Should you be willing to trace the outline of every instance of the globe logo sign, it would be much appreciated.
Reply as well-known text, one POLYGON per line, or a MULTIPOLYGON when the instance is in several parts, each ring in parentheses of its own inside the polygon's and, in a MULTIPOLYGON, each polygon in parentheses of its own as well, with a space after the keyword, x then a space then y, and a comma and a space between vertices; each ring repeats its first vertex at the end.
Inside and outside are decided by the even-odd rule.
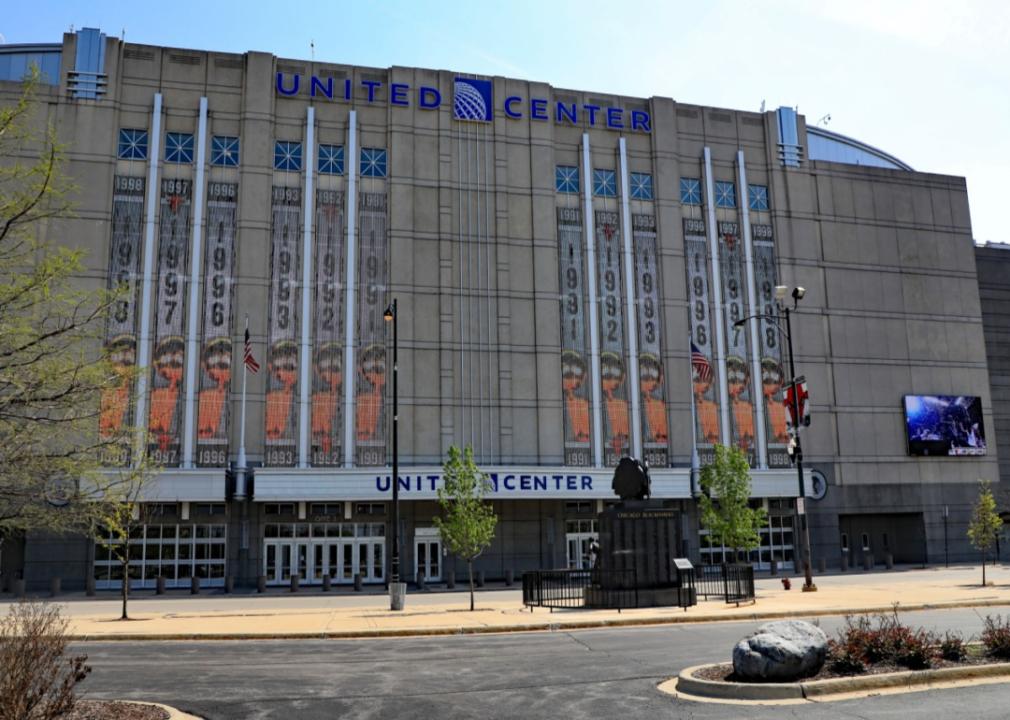
POLYGON ((454 85, 454 118, 458 120, 470 121, 489 122, 493 121, 492 90, 492 83, 488 80, 456 77, 454 85))

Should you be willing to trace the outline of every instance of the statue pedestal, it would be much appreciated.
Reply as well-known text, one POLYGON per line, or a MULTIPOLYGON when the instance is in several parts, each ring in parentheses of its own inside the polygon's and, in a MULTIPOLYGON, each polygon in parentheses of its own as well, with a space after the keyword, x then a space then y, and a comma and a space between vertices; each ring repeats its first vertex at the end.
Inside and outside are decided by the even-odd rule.
POLYGON ((616 595, 621 594, 624 600, 621 604, 628 606, 629 592, 635 593, 635 603, 638 607, 692 605, 697 601, 695 597, 682 597, 691 590, 679 588, 678 574, 673 562, 680 545, 680 512, 676 509, 663 507, 662 500, 627 500, 599 514, 600 543, 598 583, 586 590, 586 605, 592 607, 613 607, 617 605, 616 595))

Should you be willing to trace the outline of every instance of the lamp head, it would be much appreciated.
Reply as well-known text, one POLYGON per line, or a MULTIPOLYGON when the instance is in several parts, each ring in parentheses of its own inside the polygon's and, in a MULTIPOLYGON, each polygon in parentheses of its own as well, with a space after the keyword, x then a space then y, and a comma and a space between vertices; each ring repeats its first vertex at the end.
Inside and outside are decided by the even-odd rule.
POLYGON ((800 286, 796 286, 792 291, 792 296, 794 300, 798 302, 800 300, 805 296, 805 288, 800 286))
POLYGON ((387 322, 391 322, 395 317, 395 309, 393 303, 390 303, 385 310, 383 314, 383 319, 387 322))
POLYGON ((781 301, 785 299, 788 293, 788 287, 783 285, 779 285, 774 287, 774 296, 777 301, 781 301))

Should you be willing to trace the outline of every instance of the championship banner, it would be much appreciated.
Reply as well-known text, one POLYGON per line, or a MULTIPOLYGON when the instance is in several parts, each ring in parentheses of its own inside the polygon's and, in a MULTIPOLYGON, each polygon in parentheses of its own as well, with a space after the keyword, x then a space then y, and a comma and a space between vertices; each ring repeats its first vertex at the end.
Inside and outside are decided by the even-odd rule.
POLYGON ((651 215, 632 215, 636 286, 640 389, 641 400, 643 459, 652 467, 666 467, 668 463, 668 445, 669 437, 665 385, 660 337, 662 325, 660 315, 658 262, 655 217, 651 215))
POLYGON ((316 196, 316 229, 314 251, 315 273, 314 347, 313 358, 311 420, 311 464, 315 466, 337 466, 342 464, 343 413, 342 404, 344 374, 343 367, 344 299, 340 281, 344 274, 343 211, 343 194, 330 190, 318 190, 316 196))
POLYGON ((270 296, 270 329, 268 353, 268 369, 265 415, 265 465, 270 466, 293 466, 297 459, 297 420, 298 416, 297 385, 299 373, 299 351, 297 339, 299 331, 299 294, 301 229, 300 222, 302 191, 297 187, 274 186, 272 190, 272 236, 270 296))
POLYGON ((689 314, 691 338, 692 389, 694 400, 699 455, 703 464, 709 463, 714 455, 713 446, 720 441, 719 409, 713 346, 715 333, 710 307, 708 245, 703 220, 684 218, 684 226, 686 262, 689 299, 689 314))
POLYGON ((136 364, 137 334, 137 298, 142 248, 143 213, 145 182, 143 177, 116 176, 114 182, 108 287, 121 293, 110 313, 107 326, 105 348, 110 361, 121 382, 115 387, 104 390, 101 397, 99 428, 100 439, 104 442, 116 442, 102 450, 101 460, 104 465, 121 466, 130 463, 130 438, 123 436, 123 432, 132 422, 131 383, 130 376, 136 364))
POLYGON ((387 261, 386 195, 379 193, 362 193, 359 197, 358 337, 356 384, 356 415, 355 419, 356 441, 356 465, 371 466, 386 464, 385 386, 387 377, 386 368, 386 333, 383 315, 386 301, 387 261))
POLYGON ((586 381, 588 370, 586 340, 585 283, 583 258, 581 214, 578 208, 557 208, 557 226, 559 245, 560 298, 561 306, 561 360, 564 426, 564 453, 566 466, 588 466, 592 464, 591 440, 590 388, 586 381))
POLYGON ((759 321, 759 337, 762 379, 762 398, 766 428, 768 462, 770 467, 789 467, 787 422, 786 409, 783 404, 783 391, 787 378, 782 363, 782 337, 776 325, 766 317, 776 315, 774 292, 777 278, 772 225, 752 225, 755 271, 755 279, 760 313, 764 316, 759 321))
POLYGON ((744 275, 744 255, 743 240, 740 236, 738 222, 719 222, 718 228, 727 349, 726 361, 728 394, 731 411, 731 443, 747 452, 750 463, 754 465, 755 437, 754 410, 749 357, 748 326, 735 327, 733 323, 747 316, 746 291, 746 281, 744 275))
POLYGON ((621 238, 619 228, 619 216, 616 212, 596 211, 595 216, 597 265, 600 311, 600 350, 601 384, 604 404, 603 425, 604 464, 608 467, 615 467, 621 458, 630 454, 630 421, 624 341, 624 317, 622 310, 621 238))
POLYGON ((204 287, 203 341, 200 358, 196 460, 199 467, 225 467, 228 461, 230 396, 233 348, 231 333, 232 328, 237 191, 237 184, 212 182, 208 186, 206 245, 204 287))
POLYGON ((186 274, 188 270, 189 230, 192 184, 188 179, 163 179, 161 185, 158 269, 158 280, 155 310, 155 326, 153 365, 154 372, 148 430, 152 437, 147 450, 153 462, 165 466, 177 466, 181 459, 179 449, 181 435, 184 395, 181 389, 184 371, 185 356, 186 274))

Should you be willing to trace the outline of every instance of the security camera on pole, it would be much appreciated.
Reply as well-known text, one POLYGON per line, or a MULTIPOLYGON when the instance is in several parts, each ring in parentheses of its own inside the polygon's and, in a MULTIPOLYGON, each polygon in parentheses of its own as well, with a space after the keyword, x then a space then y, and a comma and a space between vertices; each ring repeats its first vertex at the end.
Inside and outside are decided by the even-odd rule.
POLYGON ((789 439, 788 451, 791 461, 796 464, 798 479, 798 494, 796 505, 799 527, 803 537, 803 562, 805 574, 805 582, 802 588, 804 592, 816 592, 817 588, 812 579, 811 549, 805 503, 805 487, 802 460, 802 448, 800 438, 800 426, 809 426, 810 422, 808 394, 805 378, 796 375, 792 341, 790 312, 796 309, 800 300, 805 296, 805 287, 796 287, 791 290, 786 286, 775 286, 774 294, 779 315, 758 315, 742 318, 733 324, 738 327, 754 317, 771 322, 787 340, 790 368, 790 382, 785 394, 784 402, 787 412, 789 439), (789 308, 784 302, 790 294, 793 299, 793 309, 789 308), (784 320, 784 327, 779 323, 784 320))

